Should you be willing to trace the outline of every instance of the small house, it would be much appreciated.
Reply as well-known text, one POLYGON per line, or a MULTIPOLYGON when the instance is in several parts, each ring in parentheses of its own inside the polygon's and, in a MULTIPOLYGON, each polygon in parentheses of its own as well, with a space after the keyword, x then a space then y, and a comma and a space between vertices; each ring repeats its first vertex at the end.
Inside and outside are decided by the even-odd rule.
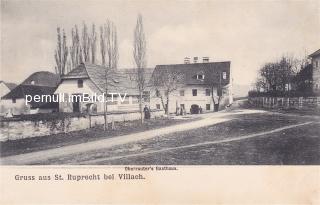
POLYGON ((44 71, 39 71, 41 72, 36 72, 31 75, 20 84, 18 85, 8 93, 2 97, 1 104, 2 112, 5 114, 9 112, 14 115, 27 114, 40 113, 44 113, 57 111, 57 104, 47 104, 47 102, 40 102, 42 101, 37 102, 31 101, 33 102, 26 103, 26 96, 28 95, 32 97, 36 95, 40 96, 45 95, 52 95, 57 87, 57 86, 60 81, 59 76, 50 72, 44 71))

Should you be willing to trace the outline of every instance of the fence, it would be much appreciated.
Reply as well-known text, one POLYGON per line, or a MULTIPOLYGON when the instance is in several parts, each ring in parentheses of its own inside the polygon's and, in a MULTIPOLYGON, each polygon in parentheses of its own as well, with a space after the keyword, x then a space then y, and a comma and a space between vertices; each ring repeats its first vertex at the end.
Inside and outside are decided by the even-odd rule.
POLYGON ((303 109, 320 109, 320 97, 305 97, 307 98, 301 97, 249 97, 249 101, 250 105, 257 107, 266 108, 271 108, 269 109, 276 108, 285 108, 290 109, 288 108, 303 109))
MULTIPOLYGON (((100 124, 104 124, 104 115, 92 115, 90 116, 69 117, 62 119, 45 120, 40 120, 8 121, 0 121, 0 141, 14 140, 33 137, 51 135, 51 134, 66 133, 72 131, 80 130, 89 128, 100 124)), ((108 114, 108 122, 119 122, 136 120, 140 119, 140 112, 132 112, 130 113, 120 113, 108 114)), ((151 117, 154 118, 162 116, 165 112, 162 110, 151 111, 151 117)))

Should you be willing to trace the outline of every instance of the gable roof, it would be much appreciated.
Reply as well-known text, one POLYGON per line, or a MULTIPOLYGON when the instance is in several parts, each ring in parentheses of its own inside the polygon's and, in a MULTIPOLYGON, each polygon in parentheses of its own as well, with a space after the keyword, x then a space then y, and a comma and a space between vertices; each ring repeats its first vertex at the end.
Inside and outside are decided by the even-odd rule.
MULTIPOLYGON (((32 95, 30 96, 41 95, 49 95, 53 94, 60 80, 59 76, 50 72, 45 71, 41 71, 32 74, 25 80, 20 84, 10 91, 9 93, 2 97, 2 99, 18 99, 25 98, 26 95, 32 95)), ((36 107, 42 105, 42 103, 31 102, 31 107, 36 107)))
POLYGON ((219 83, 219 78, 215 76, 223 73, 221 72, 226 72, 226 79, 225 79, 221 81, 223 85, 229 84, 230 80, 230 66, 231 62, 230 61, 227 61, 223 62, 216 62, 204 63, 182 64, 157 65, 154 71, 153 76, 161 75, 161 72, 166 71, 171 72, 175 72, 179 73, 183 75, 181 84, 192 85, 203 85, 207 84, 211 81, 216 81, 214 82, 219 83), (199 80, 196 76, 199 75, 204 75, 204 80, 199 80))
POLYGON ((60 80, 60 79, 59 75, 46 71, 40 71, 32 74, 21 83, 21 84, 28 85, 35 85, 42 86, 55 87, 59 84, 60 80))
MULTIPOLYGON (((134 69, 121 69, 113 70, 109 69, 108 72, 109 76, 107 80, 108 89, 108 93, 114 92, 119 93, 126 93, 129 95, 138 95, 137 85, 133 78, 135 71, 134 69)), ((75 79, 80 79, 87 78, 91 80, 95 86, 96 92, 104 92, 106 87, 105 73, 107 68, 103 66, 99 65, 86 63, 82 63, 66 75, 62 77, 62 80, 75 79)), ((151 75, 151 69, 146 69, 146 82, 148 82, 151 75)))
POLYGON ((81 64, 79 65, 68 73, 66 75, 62 76, 62 79, 72 79, 77 78, 75 79, 83 78, 87 78, 89 77, 87 72, 86 69, 85 64, 81 64))
MULTIPOLYGON (((20 84, 10 92, 3 97, 1 98, 4 99, 18 99, 25 98, 26 95, 32 95, 30 96, 40 95, 38 96, 45 95, 49 95, 53 94, 56 88, 54 87, 43 86, 27 85, 20 84)), ((47 102, 37 102, 31 101, 30 103, 32 108, 36 108, 41 106, 47 102)))
POLYGON ((17 86, 15 83, 6 82, 4 81, 0 81, 0 83, 2 83, 7 86, 9 90, 11 90, 17 86))
POLYGON ((320 49, 318 49, 318 50, 309 55, 309 57, 315 57, 320 55, 320 49))

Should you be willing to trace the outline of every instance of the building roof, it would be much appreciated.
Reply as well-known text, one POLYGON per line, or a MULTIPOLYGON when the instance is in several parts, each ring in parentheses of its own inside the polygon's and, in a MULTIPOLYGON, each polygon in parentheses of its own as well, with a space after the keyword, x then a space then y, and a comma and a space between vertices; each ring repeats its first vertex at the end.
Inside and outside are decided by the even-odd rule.
POLYGON ((318 49, 318 50, 309 55, 309 57, 315 57, 320 55, 320 49, 318 49))
POLYGON ((217 83, 217 85, 220 81, 219 75, 222 75, 222 72, 226 72, 226 80, 221 77, 221 81, 222 85, 226 85, 229 84, 230 80, 230 61, 225 61, 227 62, 217 62, 203 63, 181 64, 159 65, 157 65, 154 71, 153 76, 162 75, 160 74, 164 71, 180 73, 180 74, 184 76, 180 79, 182 79, 182 84, 193 85, 202 85, 209 84, 213 82, 217 83), (197 79, 197 75, 204 75, 204 79, 202 80, 197 79))
POLYGON ((65 75, 61 77, 63 78, 61 79, 72 79, 77 78, 75 79, 83 78, 87 78, 89 77, 87 72, 86 69, 85 64, 81 64, 75 68, 65 75))
MULTIPOLYGON (((20 84, 15 88, 9 92, 9 93, 2 97, 2 99, 21 99, 25 98, 26 95, 32 95, 30 96, 40 95, 38 96, 45 95, 49 95, 53 94, 56 88, 56 87, 41 86, 33 85, 28 85, 20 84)), ((30 103, 33 108, 38 107, 42 105, 47 102, 36 102, 32 101, 30 103)))
POLYGON ((59 75, 46 71, 40 71, 32 74, 21 83, 21 84, 28 85, 36 85, 41 86, 56 87, 60 83, 60 79, 59 75))
MULTIPOLYGON (((134 69, 119 69, 115 70, 109 69, 108 72, 108 77, 107 81, 108 87, 108 93, 114 92, 119 93, 126 93, 129 95, 138 95, 137 85, 133 78, 135 73, 134 69)), ((66 75, 62 77, 62 80, 88 78, 92 81, 96 88, 96 92, 101 91, 99 92, 104 92, 106 87, 106 83, 105 74, 107 68, 103 66, 98 65, 94 64, 84 63, 78 66, 66 75)), ((151 69, 146 69, 146 82, 148 82, 150 77, 152 73, 151 69)))
POLYGON ((20 84, 10 92, 1 98, 4 99, 10 99, 14 98, 17 99, 21 98, 25 98, 25 95, 29 95, 33 96, 36 95, 53 94, 56 88, 56 87, 41 86, 31 85, 26 85, 20 84))
MULTIPOLYGON (((9 93, 2 97, 2 99, 18 99, 25 98, 26 95, 32 95, 30 96, 41 95, 49 95, 53 94, 60 80, 59 76, 50 72, 45 71, 41 71, 32 74, 25 80, 20 84, 10 91, 9 93)), ((30 103, 32 107, 38 107, 42 105, 44 103, 40 103, 32 102, 30 103)))
POLYGON ((15 83, 6 82, 4 81, 0 81, 0 83, 3 83, 11 90, 17 86, 15 83))

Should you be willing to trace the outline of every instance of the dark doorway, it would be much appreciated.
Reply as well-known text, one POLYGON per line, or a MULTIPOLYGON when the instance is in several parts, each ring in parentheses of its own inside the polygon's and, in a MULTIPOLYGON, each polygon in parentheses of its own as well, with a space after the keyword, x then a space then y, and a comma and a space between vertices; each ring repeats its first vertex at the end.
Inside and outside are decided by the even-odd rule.
POLYGON ((73 112, 80 112, 80 102, 76 101, 77 102, 73 102, 73 112))
POLYGON ((72 98, 73 112, 80 112, 80 95, 76 94, 74 94, 73 93, 72 98))
POLYGON ((195 104, 193 104, 192 106, 191 104, 190 113, 193 114, 199 114, 199 106, 195 104))

